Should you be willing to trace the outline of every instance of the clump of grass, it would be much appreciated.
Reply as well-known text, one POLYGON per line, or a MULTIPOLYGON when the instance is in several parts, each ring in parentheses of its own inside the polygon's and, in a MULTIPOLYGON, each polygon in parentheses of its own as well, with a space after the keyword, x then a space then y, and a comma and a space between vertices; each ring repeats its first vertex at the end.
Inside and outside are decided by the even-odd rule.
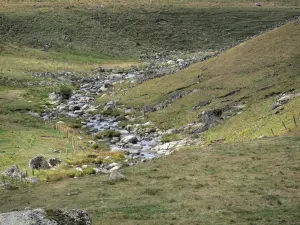
POLYGON ((144 192, 142 193, 144 194, 151 195, 155 196, 153 195, 156 195, 162 191, 161 189, 155 188, 146 188, 144 192))
POLYGON ((120 135, 121 135, 119 131, 113 130, 106 130, 104 131, 103 131, 95 135, 95 139, 110 138, 116 137, 120 137, 120 135))
POLYGON ((93 167, 88 167, 83 170, 83 174, 88 175, 95 174, 95 171, 93 167))
POLYGON ((83 176, 83 172, 77 170, 73 168, 74 169, 64 169, 48 170, 44 170, 38 171, 36 175, 37 175, 38 178, 44 181, 51 182, 59 181, 64 179, 67 178, 71 178, 83 176))
POLYGON ((99 147, 99 145, 97 144, 93 144, 92 147, 94 149, 98 149, 99 147))
POLYGON ((161 140, 163 143, 171 142, 174 141, 178 141, 182 139, 183 139, 184 136, 181 134, 166 134, 168 135, 164 135, 161 140))
POLYGON ((131 123, 128 122, 130 121, 125 120, 123 122, 122 120, 119 124, 120 127, 124 128, 131 123))
POLYGON ((121 115, 117 117, 116 120, 119 121, 126 121, 127 120, 125 116, 126 115, 121 115))
POLYGON ((102 112, 102 114, 106 116, 118 117, 121 116, 121 112, 119 110, 115 109, 109 109, 102 112))
POLYGON ((72 128, 77 129, 82 127, 82 125, 78 123, 76 123, 68 125, 72 128))

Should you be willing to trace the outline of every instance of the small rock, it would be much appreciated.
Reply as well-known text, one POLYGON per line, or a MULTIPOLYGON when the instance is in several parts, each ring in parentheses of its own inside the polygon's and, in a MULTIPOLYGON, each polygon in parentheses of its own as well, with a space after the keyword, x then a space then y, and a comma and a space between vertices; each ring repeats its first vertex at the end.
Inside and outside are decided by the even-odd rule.
POLYGON ((122 174, 116 170, 112 170, 114 171, 111 171, 110 175, 109 180, 113 181, 117 181, 126 180, 127 178, 122 174))
POLYGON ((173 60, 168 60, 167 63, 169 65, 174 65, 175 63, 175 61, 173 60))
POLYGON ((58 165, 62 162, 59 158, 51 158, 47 160, 48 164, 52 167, 54 167, 58 165))
POLYGON ((83 172, 83 169, 79 167, 76 167, 75 169, 80 172, 83 172))
POLYGON ((71 192, 66 194, 68 195, 66 196, 72 196, 80 194, 77 192, 71 192))
MULTIPOLYGON (((13 186, 9 183, 0 183, 0 187, 1 186, 3 190, 12 190, 13 188, 13 186)), ((0 225, 1 225, 1 221, 0 220, 0 225)), ((4 223, 3 225, 5 225, 4 223)))
POLYGON ((147 126, 152 125, 152 122, 150 121, 147 122, 142 125, 147 126))
POLYGON ((24 179, 29 182, 34 184, 39 182, 39 179, 35 177, 28 177, 24 179))
POLYGON ((261 6, 261 3, 260 2, 256 2, 255 5, 256 6, 261 6))
POLYGON ((272 110, 273 110, 281 106, 281 104, 277 102, 273 105, 272 110))
POLYGON ((95 143, 95 141, 91 140, 88 141, 88 142, 90 145, 94 145, 95 143))
POLYGON ((31 112, 26 113, 35 117, 39 117, 39 114, 34 112, 33 112, 29 111, 31 112))
POLYGON ((136 136, 132 135, 130 135, 123 137, 121 140, 122 143, 133 143, 133 144, 137 143, 138 140, 136 136))
POLYGON ((104 168, 103 168, 93 168, 93 169, 95 172, 95 174, 101 174, 99 173, 106 174, 110 172, 106 169, 104 168))
POLYGON ((50 93, 48 97, 50 99, 48 100, 55 101, 56 101, 60 99, 60 96, 54 92, 52 93, 50 93))
POLYGON ((50 152, 58 154, 62 151, 61 150, 57 150, 55 149, 50 152))
POLYGON ((130 147, 133 149, 142 149, 143 147, 139 144, 135 144, 130 147))
POLYGON ((283 96, 278 99, 278 103, 282 104, 286 104, 287 102, 295 97, 295 95, 291 94, 290 95, 284 94, 283 96))

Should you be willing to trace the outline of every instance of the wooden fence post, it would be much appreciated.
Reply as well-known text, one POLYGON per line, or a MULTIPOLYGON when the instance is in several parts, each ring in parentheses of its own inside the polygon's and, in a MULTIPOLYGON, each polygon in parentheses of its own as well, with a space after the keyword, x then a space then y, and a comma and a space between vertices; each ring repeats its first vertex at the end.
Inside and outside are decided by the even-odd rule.
POLYGON ((293 119, 295 127, 297 127, 296 117, 293 115, 293 119))
POLYGON ((271 129, 272 135, 275 136, 273 129, 271 129))
POLYGON ((284 127, 286 131, 287 129, 287 128, 284 122, 282 120, 282 124, 284 127))

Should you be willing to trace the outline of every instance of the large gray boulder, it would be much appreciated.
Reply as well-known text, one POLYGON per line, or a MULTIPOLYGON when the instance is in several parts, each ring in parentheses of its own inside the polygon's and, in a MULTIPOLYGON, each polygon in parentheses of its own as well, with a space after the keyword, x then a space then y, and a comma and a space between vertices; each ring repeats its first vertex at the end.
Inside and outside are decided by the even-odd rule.
POLYGON ((4 213, 0 214, 0 225, 92 225, 92 221, 87 212, 82 210, 69 210, 57 209, 53 210, 37 209, 32 210, 19 211, 4 213))
POLYGON ((36 157, 32 158, 29 162, 29 167, 33 168, 34 169, 40 170, 41 169, 47 169, 51 168, 51 167, 45 158, 41 155, 37 155, 36 157))

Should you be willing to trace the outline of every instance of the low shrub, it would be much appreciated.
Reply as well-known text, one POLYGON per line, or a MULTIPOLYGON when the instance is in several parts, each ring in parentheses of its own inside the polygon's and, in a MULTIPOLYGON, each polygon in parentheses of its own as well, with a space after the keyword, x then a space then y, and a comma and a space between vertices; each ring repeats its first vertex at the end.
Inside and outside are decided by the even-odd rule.
POLYGON ((99 145, 97 144, 93 144, 92 147, 94 149, 98 149, 99 147, 99 145))
POLYGON ((120 127, 124 128, 131 123, 128 122, 130 121, 124 120, 120 122, 119 125, 120 127))
POLYGON ((74 124, 70 124, 70 127, 76 129, 80 128, 83 126, 80 124, 76 123, 74 124))
POLYGON ((102 114, 106 116, 108 116, 117 117, 121 115, 121 112, 119 110, 115 109, 109 109, 102 112, 102 114))
POLYGON ((103 131, 95 135, 95 139, 110 138, 116 137, 120 137, 120 135, 121 135, 119 131, 113 130, 106 130, 104 131, 103 131))
POLYGON ((65 85, 61 85, 59 89, 59 92, 58 92, 62 97, 64 99, 69 99, 71 97, 72 93, 72 88, 69 86, 65 85))
POLYGON ((84 174, 87 175, 95 174, 96 173, 93 167, 87 167, 89 168, 85 168, 83 171, 84 174))

